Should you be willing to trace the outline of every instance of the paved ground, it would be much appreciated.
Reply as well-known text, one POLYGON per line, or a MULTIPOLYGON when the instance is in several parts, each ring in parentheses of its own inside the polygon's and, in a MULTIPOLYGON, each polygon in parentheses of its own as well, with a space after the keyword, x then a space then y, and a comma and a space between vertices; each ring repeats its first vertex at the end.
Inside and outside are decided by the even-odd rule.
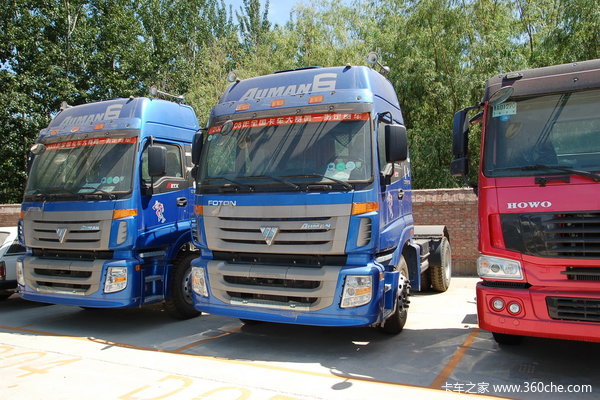
POLYGON ((499 348, 489 333, 476 328, 474 278, 454 278, 450 290, 443 294, 422 294, 413 296, 407 325, 401 335, 391 336, 369 328, 340 329, 271 324, 244 325, 236 319, 207 315, 187 321, 174 321, 158 306, 139 309, 115 310, 85 310, 74 307, 29 303, 15 296, 0 304, 0 399, 105 399, 150 400, 207 399, 211 400, 240 399, 290 400, 309 398, 338 399, 454 398, 491 396, 530 399, 598 398, 600 391, 599 372, 600 344, 527 338, 521 346, 499 348), (558 393, 562 390, 585 391, 589 393, 558 393), (497 385, 521 385, 508 388, 497 385))

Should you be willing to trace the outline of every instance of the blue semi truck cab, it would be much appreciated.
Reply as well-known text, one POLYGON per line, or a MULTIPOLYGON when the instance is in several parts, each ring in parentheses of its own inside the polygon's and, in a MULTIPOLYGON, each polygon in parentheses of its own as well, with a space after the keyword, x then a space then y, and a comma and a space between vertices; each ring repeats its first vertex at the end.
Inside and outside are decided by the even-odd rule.
POLYGON ((191 107, 160 99, 131 97, 70 107, 65 105, 47 128, 42 130, 33 147, 29 175, 23 199, 19 232, 28 253, 17 262, 18 288, 21 296, 29 300, 94 308, 128 307, 165 301, 168 312, 178 318, 187 318, 200 314, 193 307, 189 283, 191 259, 197 257, 197 251, 190 242, 193 205, 194 182, 191 176, 191 141, 199 127, 196 116, 191 107))
POLYGON ((400 332, 406 320, 410 288, 446 290, 449 284, 451 264, 447 229, 442 226, 415 227, 413 223, 411 177, 406 131, 397 97, 391 84, 383 75, 368 67, 347 66, 327 68, 313 67, 236 81, 228 88, 212 111, 206 131, 194 138, 192 156, 197 183, 195 203, 196 224, 193 233, 194 244, 200 249, 200 257, 192 261, 192 283, 194 303, 198 310, 240 318, 244 321, 262 321, 329 326, 377 326, 390 333, 400 332))

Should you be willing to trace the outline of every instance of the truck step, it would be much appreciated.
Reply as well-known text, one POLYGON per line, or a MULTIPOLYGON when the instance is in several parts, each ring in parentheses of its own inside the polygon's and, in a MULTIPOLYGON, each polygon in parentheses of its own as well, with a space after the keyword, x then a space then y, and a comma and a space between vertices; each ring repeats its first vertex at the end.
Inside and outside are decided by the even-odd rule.
POLYGON ((145 297, 143 302, 144 304, 153 303, 159 302, 164 300, 164 296, 160 295, 154 295, 150 296, 147 296, 145 297))
POLYGON ((160 275, 150 275, 145 277, 145 283, 154 282, 154 281, 158 281, 162 280, 162 276, 160 275))

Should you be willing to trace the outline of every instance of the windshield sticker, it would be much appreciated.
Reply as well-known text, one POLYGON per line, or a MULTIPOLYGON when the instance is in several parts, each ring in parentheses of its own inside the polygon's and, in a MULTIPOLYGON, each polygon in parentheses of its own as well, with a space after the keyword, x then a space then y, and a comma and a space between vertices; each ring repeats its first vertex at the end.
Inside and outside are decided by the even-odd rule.
POLYGON ((153 210, 155 210, 155 213, 158 219, 158 222, 161 223, 167 222, 163 214, 165 209, 164 208, 164 204, 159 202, 160 201, 155 201, 155 203, 152 207, 153 210))
MULTIPOLYGON (((315 123, 333 121, 353 121, 368 120, 370 113, 320 113, 318 114, 312 114, 292 116, 249 120, 238 121, 234 122, 233 130, 237 130, 250 128, 263 127, 294 124, 299 123, 315 123)), ((223 124, 218 126, 214 126, 209 129, 209 135, 221 132, 223 124)))
POLYGON ((336 169, 339 171, 343 171, 346 170, 346 164, 343 162, 341 162, 336 165, 336 169))
POLYGON ((500 117, 514 115, 517 113, 517 103, 515 102, 507 102, 493 106, 493 110, 492 117, 497 118, 495 117, 500 117))
POLYGON ((351 161, 349 161, 346 165, 346 169, 350 171, 353 171, 356 167, 356 166, 355 162, 351 161))
POLYGON ((333 163, 329 163, 327 167, 327 171, 334 171, 335 169, 335 163, 331 162, 333 163))
POLYGON ((120 144, 125 143, 132 144, 137 142, 137 137, 119 138, 115 138, 103 137, 105 138, 84 139, 78 140, 68 141, 57 143, 50 144, 46 146, 46 150, 54 150, 59 149, 80 147, 97 145, 116 144, 120 144))

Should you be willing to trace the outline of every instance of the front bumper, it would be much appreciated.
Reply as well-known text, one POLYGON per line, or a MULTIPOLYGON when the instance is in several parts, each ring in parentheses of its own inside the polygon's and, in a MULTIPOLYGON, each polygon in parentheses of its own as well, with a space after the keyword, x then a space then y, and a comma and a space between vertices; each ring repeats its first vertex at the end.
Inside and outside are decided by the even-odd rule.
POLYGON ((365 326, 381 323, 384 312, 384 281, 381 277, 382 267, 375 264, 368 264, 364 266, 325 266, 317 268, 231 264, 220 261, 209 261, 199 258, 192 261, 192 266, 206 267, 209 296, 203 297, 194 292, 194 305, 197 310, 214 314, 246 319, 282 323, 323 326, 365 326), (340 308, 344 283, 347 275, 371 275, 373 284, 371 301, 365 305, 349 308, 340 308), (270 279, 283 279, 287 281, 320 281, 319 287, 311 289, 302 289, 286 287, 272 287, 243 285, 227 279, 228 274, 253 278, 270 279), (237 297, 241 292, 265 295, 270 300, 245 299, 237 297), (299 301, 274 301, 270 299, 298 299, 301 297, 315 300, 304 304, 299 301))
POLYGON ((507 334, 595 342, 600 342, 600 320, 597 322, 581 320, 572 320, 585 318, 585 310, 575 310, 576 312, 561 313, 560 319, 552 318, 549 309, 547 298, 572 299, 579 299, 582 304, 586 301, 593 304, 600 304, 600 291, 577 291, 546 287, 539 287, 533 286, 527 289, 500 288, 484 286, 483 282, 479 282, 476 289, 479 326, 483 329, 493 332, 507 334), (507 304, 511 302, 516 302, 521 305, 522 311, 516 315, 511 315, 506 308, 500 311, 496 311, 491 307, 492 300, 500 298, 507 304))
POLYGON ((50 260, 31 256, 22 258, 24 268, 25 286, 19 285, 18 290, 21 297, 27 300, 48 303, 97 308, 119 308, 141 305, 140 289, 141 285, 139 274, 135 272, 135 266, 140 262, 136 260, 95 260, 91 261, 75 260, 50 260), (107 267, 128 267, 127 287, 120 291, 112 293, 104 293, 107 267))

